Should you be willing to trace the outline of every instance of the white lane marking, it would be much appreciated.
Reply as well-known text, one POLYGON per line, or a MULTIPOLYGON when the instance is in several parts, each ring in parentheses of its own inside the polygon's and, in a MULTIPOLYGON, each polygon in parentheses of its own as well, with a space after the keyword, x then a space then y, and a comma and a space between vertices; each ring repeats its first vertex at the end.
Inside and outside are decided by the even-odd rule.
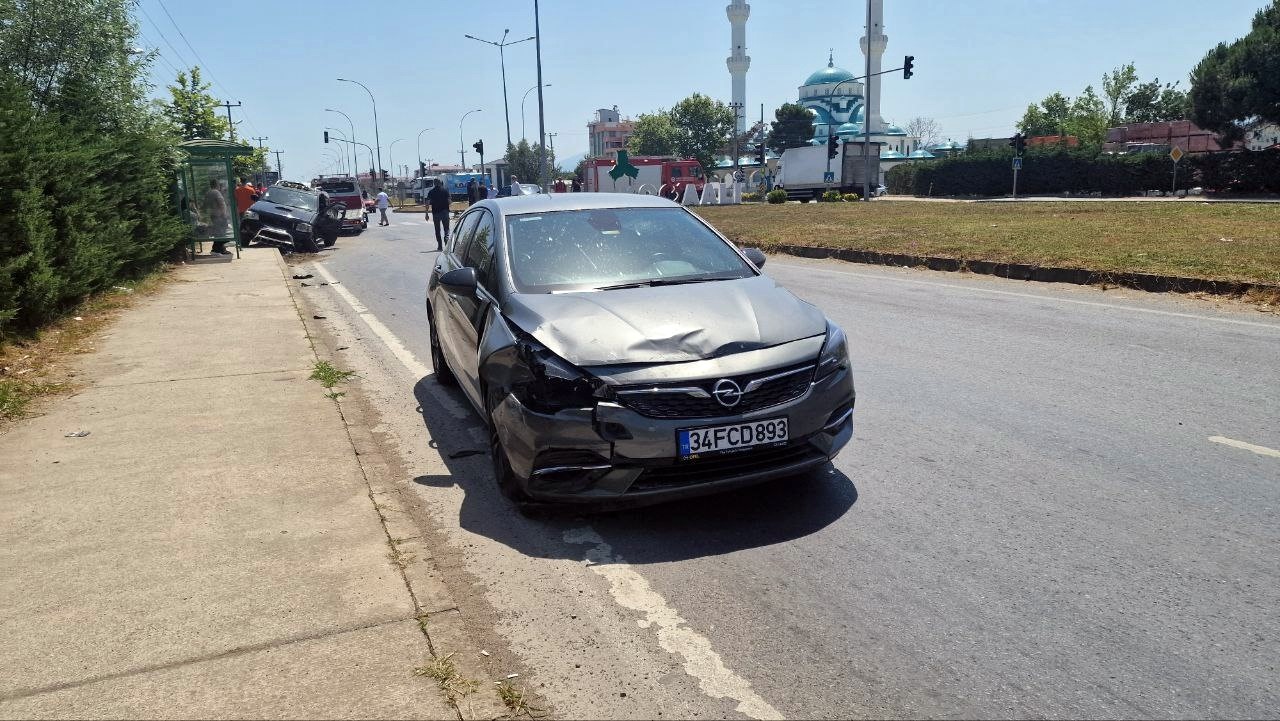
MULTIPOLYGON (((420 362, 398 337, 388 328, 349 291, 341 284, 335 285, 337 279, 321 264, 317 263, 312 266, 315 273, 321 276, 338 295, 363 319, 366 324, 383 342, 391 352, 414 377, 419 379, 434 374, 432 369, 420 362)), ((428 383, 427 388, 436 398, 455 418, 462 419, 469 417, 468 411, 447 395, 434 383, 428 383)))
POLYGON ((1220 436, 1213 436, 1208 438, 1209 441, 1253 452, 1260 455, 1280 458, 1280 450, 1277 450, 1240 441, 1220 436))
POLYGON ((566 543, 592 545, 585 553, 586 566, 610 582, 610 592, 616 602, 625 607, 644 614, 645 618, 636 622, 642 629, 656 625, 660 646, 667 652, 683 656, 683 670, 698 681, 699 688, 711 698, 729 698, 738 702, 737 711, 753 719, 783 719, 782 714, 754 692, 749 682, 726 666, 707 638, 687 626, 686 622, 646 580, 621 558, 613 555, 611 547, 590 526, 566 530, 563 537, 566 543))
POLYGON ((856 277, 865 279, 922 285, 1055 302, 1067 303, 1108 309, 1125 310, 1158 315, 1265 328, 1280 331, 1280 324, 1267 323, 1216 317, 1115 304, 1071 299, 1042 295, 914 279, 903 278, 813 267, 806 264, 797 264, 783 262, 773 264, 803 272, 813 272, 856 277))
MULTIPOLYGON (((701 690, 712 698, 730 698, 738 702, 737 710, 750 718, 771 720, 785 717, 751 690, 750 683, 727 668, 706 637, 687 627, 685 620, 656 592, 651 589, 647 580, 628 565, 622 558, 613 556, 611 547, 590 527, 566 530, 563 540, 575 544, 594 544, 585 554, 589 569, 609 580, 611 594, 619 605, 645 614, 645 618, 637 622, 642 629, 657 625, 660 646, 668 652, 683 656, 685 672, 697 679, 701 690)), ((364 321, 409 371, 419 377, 432 374, 430 370, 418 360, 392 332, 349 291, 343 285, 334 285, 335 279, 323 265, 316 263, 313 268, 364 321)), ((432 391, 457 418, 471 417, 465 410, 433 386, 432 391)), ((483 434, 472 428, 473 439, 483 434)))

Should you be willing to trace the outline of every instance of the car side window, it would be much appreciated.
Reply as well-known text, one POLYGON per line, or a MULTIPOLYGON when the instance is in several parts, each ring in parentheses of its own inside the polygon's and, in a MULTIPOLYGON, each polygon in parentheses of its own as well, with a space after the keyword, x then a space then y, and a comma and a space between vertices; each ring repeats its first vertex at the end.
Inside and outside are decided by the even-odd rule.
POLYGON ((460 260, 465 257, 467 245, 479 219, 480 211, 465 213, 457 222, 451 235, 451 244, 450 251, 460 260))
POLYGON ((475 268, 480 284, 492 293, 496 290, 495 283, 494 254, 494 225, 491 215, 483 210, 474 214, 480 217, 462 261, 463 266, 475 268))

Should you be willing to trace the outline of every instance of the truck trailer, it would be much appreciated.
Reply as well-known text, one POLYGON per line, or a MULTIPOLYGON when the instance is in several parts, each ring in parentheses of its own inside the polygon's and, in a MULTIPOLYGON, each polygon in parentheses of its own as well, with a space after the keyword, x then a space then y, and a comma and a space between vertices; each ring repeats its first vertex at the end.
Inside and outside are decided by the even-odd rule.
MULTIPOLYGON (((788 199, 805 201, 819 198, 828 190, 834 190, 844 193, 862 193, 865 165, 862 142, 845 141, 840 144, 839 155, 831 159, 829 167, 833 177, 830 185, 824 180, 828 167, 828 145, 808 146, 786 149, 779 161, 773 187, 785 189, 788 199)), ((874 192, 879 185, 879 144, 871 143, 871 186, 874 192)))

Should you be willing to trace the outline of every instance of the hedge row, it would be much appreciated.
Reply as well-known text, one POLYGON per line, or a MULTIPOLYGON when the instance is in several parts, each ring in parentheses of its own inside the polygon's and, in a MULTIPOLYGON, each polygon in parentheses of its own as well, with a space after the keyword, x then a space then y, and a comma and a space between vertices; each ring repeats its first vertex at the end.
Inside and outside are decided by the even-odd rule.
POLYGON ((143 123, 114 129, 109 134, 62 113, 37 112, 24 86, 12 77, 0 74, 0 171, 0 341, 31 332, 93 293, 151 269, 178 245, 183 233, 182 223, 172 210, 169 187, 174 161, 174 146, 168 135, 143 123))
MULTIPOLYGON (((1018 176, 1019 194, 1099 193, 1110 196, 1135 195, 1150 190, 1169 190, 1173 188, 1173 162, 1164 154, 1107 155, 1075 150, 1051 150, 1028 153, 1018 176)), ((973 195, 996 196, 1010 194, 1012 183, 1011 153, 966 153, 950 158, 898 165, 888 172, 886 185, 891 193, 925 196, 973 195)), ((1178 168, 1177 188, 1203 187, 1207 190, 1243 193, 1280 193, 1280 150, 1220 153, 1184 157, 1178 168)))

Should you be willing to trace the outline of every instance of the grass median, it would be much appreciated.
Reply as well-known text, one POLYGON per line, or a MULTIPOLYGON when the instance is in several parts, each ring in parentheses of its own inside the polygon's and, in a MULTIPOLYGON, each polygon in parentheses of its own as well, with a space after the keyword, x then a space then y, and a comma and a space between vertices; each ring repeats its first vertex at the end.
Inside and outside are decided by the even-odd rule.
POLYGON ((816 246, 1114 272, 1130 272, 1280 285, 1280 204, 1235 204, 1184 202, 938 203, 880 200, 870 203, 749 204, 695 209, 736 243, 769 251, 784 245, 816 246))

